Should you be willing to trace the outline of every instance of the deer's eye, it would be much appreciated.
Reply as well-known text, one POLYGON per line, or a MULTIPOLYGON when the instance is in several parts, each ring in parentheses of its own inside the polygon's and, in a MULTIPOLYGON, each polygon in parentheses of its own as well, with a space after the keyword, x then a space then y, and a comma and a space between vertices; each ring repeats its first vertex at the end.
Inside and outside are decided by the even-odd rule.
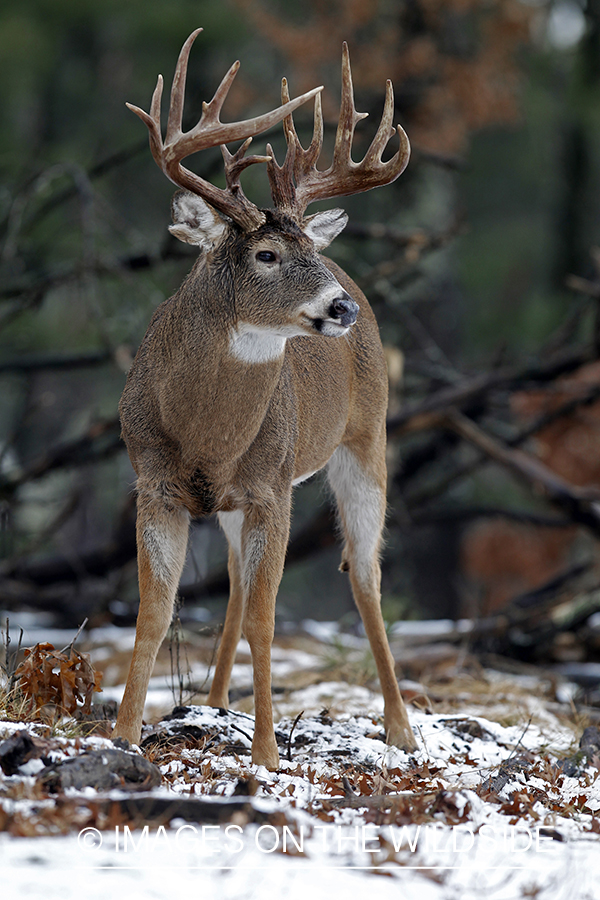
POLYGON ((273 263, 277 262, 278 258, 277 254, 272 251, 265 250, 257 252, 256 257, 257 260, 264 263, 273 263))

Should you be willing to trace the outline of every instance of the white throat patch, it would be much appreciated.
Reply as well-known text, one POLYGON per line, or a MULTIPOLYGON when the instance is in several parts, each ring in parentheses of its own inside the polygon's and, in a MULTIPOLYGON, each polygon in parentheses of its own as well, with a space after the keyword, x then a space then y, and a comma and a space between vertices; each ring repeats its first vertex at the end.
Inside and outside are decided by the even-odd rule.
POLYGON ((241 322, 230 334, 229 349, 232 355, 241 361, 251 364, 257 364, 269 362, 279 358, 283 355, 287 338, 268 329, 241 322))

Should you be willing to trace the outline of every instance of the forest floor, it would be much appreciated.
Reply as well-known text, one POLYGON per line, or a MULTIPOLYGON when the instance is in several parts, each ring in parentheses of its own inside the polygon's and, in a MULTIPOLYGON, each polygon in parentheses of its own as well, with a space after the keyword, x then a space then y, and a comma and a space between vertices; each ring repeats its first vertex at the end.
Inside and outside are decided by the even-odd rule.
MULTIPOLYGON (((274 705, 281 764, 277 773, 252 765, 249 753, 253 727, 249 649, 242 643, 233 675, 231 711, 218 711, 202 705, 202 692, 190 703, 182 688, 206 689, 215 639, 186 634, 187 644, 163 648, 149 694, 144 728, 142 753, 160 770, 161 784, 106 788, 51 786, 47 774, 66 760, 113 748, 104 722, 90 735, 82 723, 0 720, 0 761, 7 740, 30 738, 34 747, 26 761, 0 773, 0 859, 4 896, 44 896, 44 900, 95 897, 163 898, 192 887, 222 898, 306 897, 352 896, 376 891, 379 899, 401 895, 407 900, 479 900, 482 891, 495 900, 518 898, 596 900, 600 894, 600 732, 574 708, 572 687, 551 673, 533 670, 516 674, 480 666, 466 651, 455 649, 420 668, 420 680, 402 683, 419 749, 411 756, 384 743, 381 700, 364 640, 315 623, 300 634, 278 637, 273 650, 274 705)), ((133 637, 132 630, 108 628, 95 630, 82 645, 104 677, 102 700, 120 697, 133 637)), ((59 647, 73 636, 45 631, 42 637, 59 647)), ((43 638, 31 630, 24 640, 31 644, 43 638)))

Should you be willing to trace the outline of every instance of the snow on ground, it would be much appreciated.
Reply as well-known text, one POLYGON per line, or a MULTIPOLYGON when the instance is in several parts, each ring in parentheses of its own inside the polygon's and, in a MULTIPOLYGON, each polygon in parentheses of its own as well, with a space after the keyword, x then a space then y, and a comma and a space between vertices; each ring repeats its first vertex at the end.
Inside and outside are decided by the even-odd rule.
MULTIPOLYGON (((144 754, 160 768, 164 780, 151 796, 171 799, 175 817, 136 828, 131 821, 99 810, 93 788, 48 797, 36 780, 42 760, 30 760, 13 776, 0 776, 0 862, 4 896, 43 896, 45 900, 172 897, 189 887, 226 900, 262 898, 272 894, 293 900, 367 895, 420 900, 481 900, 482 893, 494 900, 534 897, 538 900, 596 900, 600 895, 600 787, 598 755, 574 755, 583 729, 543 680, 486 672, 428 685, 429 701, 408 709, 420 750, 411 756, 384 743, 381 696, 369 687, 343 682, 332 668, 310 684, 274 694, 281 768, 274 773, 252 765, 249 752, 254 720, 241 706, 226 712, 192 705, 144 731, 144 754), (178 814, 177 800, 203 799, 224 810, 222 821, 191 821, 178 814), (230 814, 226 803, 238 804, 230 814), (572 760, 563 772, 563 759, 572 760)), ((41 725, 0 722, 0 742, 23 727, 47 741, 47 758, 53 761, 111 745, 107 739, 62 736, 41 725)), ((305 648, 274 648, 274 679, 290 677, 294 669, 323 669, 323 655, 305 648)), ((241 687, 250 677, 242 655, 234 678, 241 687)), ((195 661, 197 678, 206 676, 206 667, 195 661)), ((121 790, 103 796, 117 800, 127 795, 121 790)), ((164 692, 164 679, 156 678, 155 692, 164 692)), ((314 639, 331 640, 323 630, 314 639)), ((361 650, 356 637, 347 646, 361 650)))

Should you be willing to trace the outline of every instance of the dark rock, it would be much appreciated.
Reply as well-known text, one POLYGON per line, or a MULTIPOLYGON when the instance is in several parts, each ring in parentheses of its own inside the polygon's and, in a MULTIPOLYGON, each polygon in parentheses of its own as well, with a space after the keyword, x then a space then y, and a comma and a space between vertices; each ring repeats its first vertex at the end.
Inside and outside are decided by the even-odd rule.
POLYGON ((163 716, 163 721, 170 721, 176 719, 183 718, 192 711, 192 708, 188 706, 176 706, 169 715, 163 716))
POLYGON ((583 733, 580 742, 580 749, 585 752, 587 756, 600 755, 600 729, 594 726, 588 726, 583 733))
POLYGON ((145 824, 159 825, 167 823, 176 818, 193 823, 226 823, 235 817, 236 823, 242 825, 251 822, 263 823, 268 822, 279 825, 281 821, 281 812, 268 812, 254 808, 250 798, 243 797, 194 799, 175 795, 168 797, 135 794, 129 797, 99 801, 98 806, 111 818, 117 810, 120 816, 132 820, 137 828, 145 824))
POLYGON ((17 773, 20 766, 30 759, 39 757, 41 755, 39 749, 34 742, 31 736, 25 729, 21 729, 0 744, 0 765, 5 775, 13 775, 17 773))
POLYGON ((102 791, 117 788, 134 789, 156 787, 161 781, 160 769, 143 757, 117 749, 108 749, 86 752, 75 758, 51 765, 37 778, 49 792, 54 793, 70 788, 80 789, 91 787, 102 791))
POLYGON ((573 756, 559 761, 558 768, 563 774, 569 777, 576 777, 580 771, 583 758, 580 753, 573 756))
POLYGON ((566 775, 570 777, 576 777, 589 765, 590 761, 596 757, 600 758, 600 729, 594 726, 589 726, 584 731, 580 740, 579 751, 570 757, 559 761, 558 766, 561 771, 566 775))
POLYGON ((214 728, 202 728, 198 726, 182 724, 182 725, 171 726, 168 731, 166 730, 150 734, 140 744, 141 749, 145 751, 151 748, 164 747, 171 745, 175 745, 179 746, 188 744, 195 745, 200 741, 204 741, 204 747, 207 748, 213 744, 220 733, 214 728))
POLYGON ((492 736, 488 731, 483 728, 479 722, 472 720, 466 720, 462 721, 456 721, 454 725, 455 734, 464 735, 483 740, 490 740, 492 736))
POLYGON ((526 757, 518 757, 507 761, 499 767, 498 774, 489 778, 483 783, 479 789, 480 792, 488 792, 499 793, 510 781, 514 780, 514 775, 520 772, 525 772, 532 768, 532 761, 526 757))

